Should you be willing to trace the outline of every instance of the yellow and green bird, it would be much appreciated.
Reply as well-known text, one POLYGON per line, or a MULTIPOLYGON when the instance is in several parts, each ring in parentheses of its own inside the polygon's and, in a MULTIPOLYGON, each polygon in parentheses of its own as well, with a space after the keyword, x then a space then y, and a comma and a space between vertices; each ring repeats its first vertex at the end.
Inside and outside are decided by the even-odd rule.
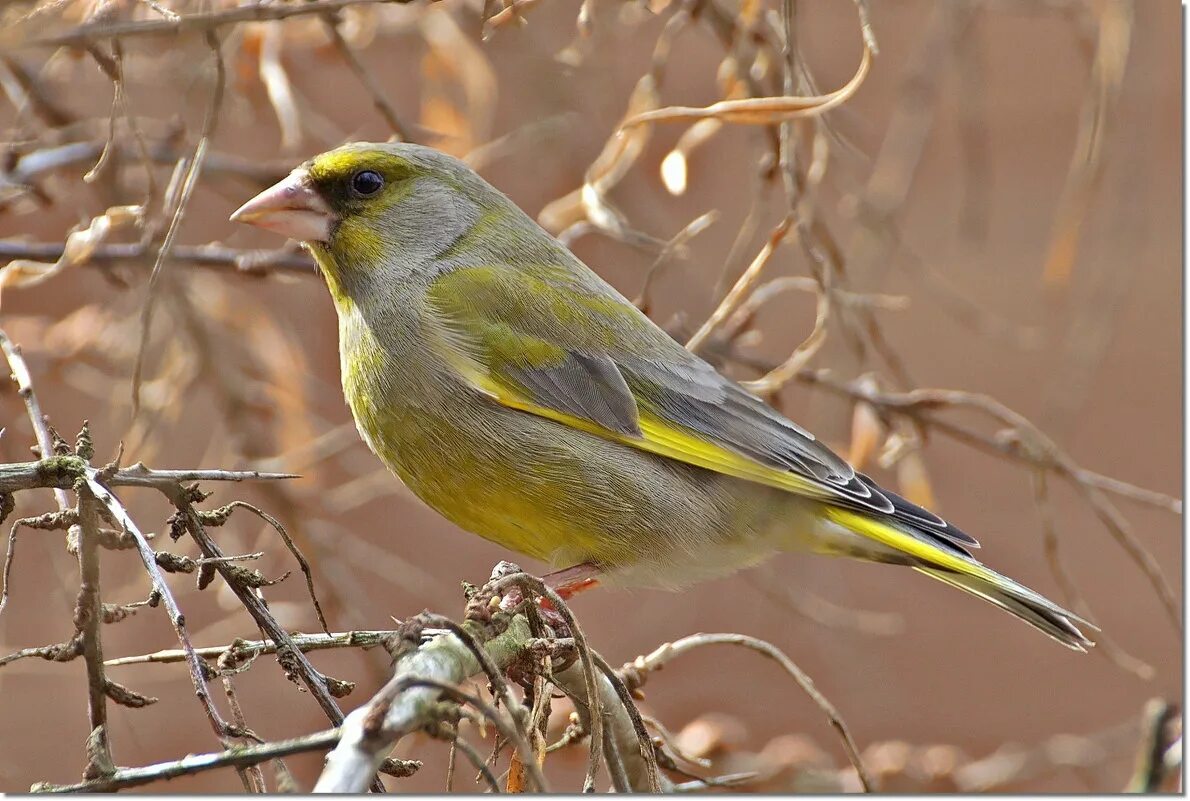
POLYGON ((418 145, 356 143, 316 156, 236 211, 232 218, 303 241, 322 271, 338 314, 343 391, 366 444, 425 502, 460 527, 554 566, 566 590, 600 579, 674 588, 756 563, 779 551, 807 551, 907 566, 997 605, 1074 650, 1092 644, 1076 627, 1077 616, 971 558, 976 541, 932 513, 875 484, 805 431, 681 346, 501 193, 461 161, 418 145))

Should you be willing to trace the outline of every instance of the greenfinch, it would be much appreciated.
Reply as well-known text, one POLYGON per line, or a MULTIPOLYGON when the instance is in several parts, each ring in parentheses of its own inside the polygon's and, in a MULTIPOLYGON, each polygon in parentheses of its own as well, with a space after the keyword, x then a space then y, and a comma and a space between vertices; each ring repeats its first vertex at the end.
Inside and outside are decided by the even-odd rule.
POLYGON ((460 161, 422 145, 353 143, 317 156, 238 209, 231 217, 303 242, 321 270, 337 311, 343 392, 367 446, 420 498, 460 528, 564 570, 554 576, 557 587, 571 591, 599 580, 674 588, 751 565, 781 551, 805 551, 905 566, 990 602, 1076 651, 1092 644, 1075 623, 1086 621, 971 557, 974 539, 927 510, 874 483, 814 437, 676 342, 506 197, 460 161))

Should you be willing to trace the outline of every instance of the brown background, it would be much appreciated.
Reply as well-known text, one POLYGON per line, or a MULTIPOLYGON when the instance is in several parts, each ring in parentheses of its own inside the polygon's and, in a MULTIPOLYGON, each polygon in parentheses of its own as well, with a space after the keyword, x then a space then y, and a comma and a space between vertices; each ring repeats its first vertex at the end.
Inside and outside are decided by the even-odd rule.
MULTIPOLYGON (((876 264, 862 289, 910 296, 910 310, 881 315, 916 384, 986 392, 1038 423, 1087 468, 1177 496, 1182 485, 1181 65, 1179 5, 1171 1, 1137 3, 1130 61, 1105 150, 1106 170, 1082 234, 1073 283, 1064 293, 1043 292, 1042 268, 1076 133, 1089 62, 1071 19, 1036 3, 989 3, 957 49, 980 68, 970 91, 953 59, 936 79, 940 91, 933 128, 899 221, 906 249, 876 264), (1037 345, 1026 349, 964 322, 924 286, 905 251, 991 315, 1037 331, 1037 345), (1087 337, 1075 325, 1108 335, 1083 392, 1065 392, 1062 385, 1087 337), (986 138, 987 174, 968 174, 959 129, 963 108, 973 111, 986 138), (970 196, 986 198, 986 237, 963 237, 959 211, 970 196)), ((904 630, 892 638, 821 626, 759 591, 755 574, 707 583, 684 593, 604 591, 574 603, 591 641, 613 664, 693 631, 739 631, 776 642, 807 670, 847 718, 861 746, 888 739, 954 744, 979 757, 1010 741, 1034 745, 1057 733, 1088 734, 1125 721, 1152 695, 1181 700, 1182 643, 1142 575, 1066 485, 1052 481, 1064 559, 1110 637, 1157 669, 1145 683, 1102 656, 1069 653, 999 612, 907 571, 805 557, 782 557, 757 570, 846 606, 898 613, 904 630)), ((571 40, 577 5, 550 0, 482 46, 499 79, 493 135, 565 111, 564 124, 489 166, 484 175, 532 213, 575 186, 617 121, 662 25, 656 18, 627 26, 598 4, 593 52, 579 69, 563 68, 552 56, 571 40)), ((347 571, 319 561, 320 586, 344 581, 358 599, 353 620, 337 612, 331 626, 379 628, 422 609, 461 613, 459 580, 479 581, 507 552, 451 527, 401 490, 383 493, 323 528, 347 571), (416 566, 421 576, 361 549, 361 541, 416 566)), ((61 339, 40 341, 46 324, 90 303, 135 318, 148 269, 129 270, 137 285, 125 292, 88 267, 34 289, 5 293, 2 322, 26 346, 47 412, 65 432, 91 417, 101 458, 125 435, 130 355, 72 353, 61 339)), ((748 204, 752 153, 748 131, 730 129, 694 155, 689 193, 672 199, 657 179, 657 165, 683 128, 659 127, 643 159, 612 196, 639 228, 667 237, 702 211, 717 207, 723 216, 662 282, 657 320, 666 324, 679 309, 696 322, 711 309, 710 288, 748 204)), ((756 749, 781 732, 806 732, 842 762, 842 755, 820 714, 775 667, 742 651, 695 652, 651 681, 646 708, 676 730, 705 711, 728 711, 746 725, 744 747, 756 749)), ((1046 567, 1028 471, 937 437, 925 452, 940 511, 982 540, 987 563, 1057 598, 1058 587, 1046 567)), ((84 665, 25 661, 0 670, 0 788, 20 791, 36 780, 77 780, 86 730, 84 665)), ((248 321, 266 311, 296 350, 276 354, 311 399, 307 430, 283 431, 276 453, 349 419, 339 397, 334 315, 324 288, 314 279, 254 279, 205 273, 194 288, 248 321)), ((873 4, 880 55, 859 95, 832 119, 866 156, 841 153, 832 164, 822 207, 846 242, 845 197, 865 182, 932 10, 925 2, 873 4)), ((119 764, 143 764, 216 748, 179 664, 115 669, 114 678, 163 700, 143 711, 112 707, 114 750, 119 764)), ((76 567, 54 534, 24 534, 0 636, 3 652, 67 637, 76 567)), ((285 64, 331 129, 280 160, 295 162, 344 138, 379 139, 388 132, 336 58, 293 47, 285 64)), ((136 111, 162 120, 180 112, 194 131, 208 90, 202 46, 183 39, 170 51, 146 45, 142 72, 130 71, 129 93, 136 111)), ((267 739, 314 731, 326 724, 315 706, 265 658, 238 683, 248 720, 267 739)), ((841 1, 803 8, 800 40, 821 87, 834 88, 851 76, 859 51, 853 6, 841 1)), ((228 432, 201 389, 187 394, 147 457, 156 466, 228 464, 217 444, 228 432)), ((276 160, 278 127, 252 69, 236 71, 236 94, 226 107, 214 149, 276 160)), ((363 55, 399 112, 415 118, 424 45, 414 28, 380 33, 363 55)), ((0 216, 0 234, 52 241, 104 205, 72 172, 57 179, 53 209, 0 216)), ((661 92, 667 103, 711 103, 720 48, 705 30, 691 29, 678 40, 661 92)), ((222 221, 252 190, 200 188, 179 241, 274 247, 275 239, 222 221)), ((230 616, 216 590, 198 594, 184 577, 172 581, 200 645, 254 634, 245 614, 230 616)), ((1167 513, 1121 500, 1120 506, 1181 594, 1181 519, 1167 513)), ((782 393, 783 410, 844 449, 851 410, 839 399, 798 386, 782 393)), ((578 241, 576 253, 628 294, 634 294, 650 257, 594 235, 578 241)), ((172 647, 174 640, 162 613, 145 610, 103 633, 108 657, 172 647)), ((777 357, 811 330, 813 303, 799 296, 761 314, 762 353, 777 357)), ((74 106, 104 118, 111 93, 89 62, 58 65, 51 86, 74 106)), ((1128 775, 1130 754, 1081 774, 1062 770, 1024 785, 1031 790, 1115 789, 1128 775)), ((382 678, 384 655, 318 654, 316 665, 361 684, 347 706, 362 702, 382 678)), ((15 393, 0 393, 0 461, 23 460, 31 437, 15 393)), ((143 597, 146 584, 127 553, 105 555, 105 597, 123 602, 143 597)), ((246 520, 217 533, 231 551, 267 543, 266 574, 293 567, 277 546, 246 520)), ((341 460, 303 471, 308 493, 373 467, 358 443, 341 460)), ((428 761, 401 789, 441 790, 446 748, 417 741, 400 749, 428 761)), ((315 630, 298 580, 268 591, 289 626, 315 630)), ((161 787, 171 791, 236 790, 235 774, 219 772, 161 787)), ((145 527, 159 531, 166 510, 159 500, 126 493, 145 527)), ((803 256, 788 246, 772 266, 776 274, 807 274, 803 256)), ((24 494, 17 512, 31 515, 50 508, 50 495, 24 494)), ((560 779, 582 763, 577 752, 550 763, 560 779)), ((300 782, 312 782, 318 761, 293 759, 300 782)), ((237 487, 220 490, 215 499, 261 496, 237 487)), ((840 352, 829 346, 815 364, 830 367, 840 352)), ((155 343, 171 339, 169 320, 159 322, 155 343)))

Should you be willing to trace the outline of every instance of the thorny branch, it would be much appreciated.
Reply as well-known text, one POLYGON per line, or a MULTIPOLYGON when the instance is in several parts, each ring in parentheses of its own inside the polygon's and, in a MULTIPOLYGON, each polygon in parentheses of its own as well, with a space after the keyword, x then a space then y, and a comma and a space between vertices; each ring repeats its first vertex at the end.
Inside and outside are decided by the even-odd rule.
MULTIPOLYGON (((195 692, 220 740, 247 735, 247 729, 226 722, 213 704, 208 684, 210 672, 192 647, 184 617, 161 571, 157 554, 108 483, 156 488, 177 504, 185 526, 211 559, 214 567, 239 593, 247 593, 254 603, 245 603, 263 629, 289 650, 297 670, 337 725, 343 716, 327 693, 326 678, 315 672, 255 594, 245 589, 228 561, 206 536, 201 519, 192 507, 197 489, 184 489, 180 480, 228 478, 233 481, 284 476, 247 471, 153 471, 139 464, 122 471, 115 463, 98 470, 88 463, 94 452, 86 424, 74 449, 68 449, 47 425, 19 347, 0 331, 0 342, 27 408, 44 459, 33 464, 0 466, 0 483, 6 496, 18 490, 53 486, 62 505, 59 515, 71 515, 69 547, 78 553, 81 579, 75 621, 79 636, 73 643, 39 649, 26 649, 0 661, 0 666, 25 655, 64 660, 82 654, 88 668, 89 710, 92 732, 88 740, 88 765, 83 778, 92 779, 111 776, 115 770, 108 741, 105 708, 108 695, 122 703, 139 706, 151 702, 106 678, 99 629, 104 617, 101 598, 98 555, 101 516, 119 526, 135 547, 152 586, 149 605, 163 605, 182 647, 183 659, 188 665, 195 692), (68 485, 79 497, 78 508, 70 507, 64 488, 68 485)), ((12 560, 10 551, 5 568, 5 597, 7 593, 7 564, 12 560)))
POLYGON ((88 763, 83 774, 86 779, 109 774, 114 770, 114 765, 108 741, 106 704, 111 685, 105 674, 100 628, 103 618, 100 579, 99 550, 99 514, 98 501, 89 488, 80 487, 78 491, 78 535, 77 546, 80 575, 79 593, 75 611, 75 625, 81 636, 81 646, 88 676, 88 710, 91 732, 88 750, 88 763))

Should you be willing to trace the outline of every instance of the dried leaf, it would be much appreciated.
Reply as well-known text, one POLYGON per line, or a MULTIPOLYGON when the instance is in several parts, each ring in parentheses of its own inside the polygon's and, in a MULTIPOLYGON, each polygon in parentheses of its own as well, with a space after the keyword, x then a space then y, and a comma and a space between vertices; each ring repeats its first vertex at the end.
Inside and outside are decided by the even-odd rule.
POLYGON ((0 294, 6 287, 29 287, 45 281, 69 267, 86 263, 94 251, 115 230, 138 225, 142 219, 143 207, 138 205, 110 207, 104 214, 94 217, 86 229, 73 231, 67 238, 61 257, 55 263, 40 262, 23 259, 13 260, 0 269, 0 294))
MULTIPOLYGON (((649 129, 641 127, 633 131, 627 131, 620 127, 606 142, 602 151, 587 170, 582 187, 546 205, 538 215, 538 222, 555 235, 584 221, 620 240, 634 244, 661 247, 661 243, 629 227, 622 213, 607 200, 606 195, 624 176, 640 156, 648 140, 649 129)), ((629 99, 626 118, 657 107, 658 102, 655 77, 647 73, 637 83, 629 99)))
POLYGON ((679 751, 696 759, 706 758, 718 753, 733 750, 746 740, 747 732, 742 722, 733 716, 721 713, 707 713, 690 722, 677 734, 675 741, 679 751))
MULTIPOLYGON (((600 154, 587 170, 585 182, 602 194, 615 187, 639 157, 648 141, 649 134, 647 130, 626 132, 623 125, 609 138, 600 154)), ((625 119, 630 119, 656 109, 659 102, 656 81, 652 74, 646 74, 639 79, 629 98, 625 119)))
POLYGON ((768 742, 760 752, 761 759, 773 765, 801 770, 817 769, 822 770, 835 768, 834 760, 810 738, 802 734, 784 734, 776 737, 768 742))
POLYGON ((541 226, 555 235, 586 219, 586 212, 583 206, 580 189, 576 189, 564 196, 546 204, 538 214, 538 221, 541 226))
POLYGON ((715 118, 727 123, 739 124, 768 125, 789 120, 819 115, 843 103, 855 94, 869 71, 871 59, 871 52, 865 47, 859 68, 851 80, 843 87, 825 95, 801 97, 783 96, 723 100, 703 108, 674 106, 644 112, 628 118, 621 127, 631 129, 645 123, 688 121, 715 118))
POLYGON ((1095 193, 1104 168, 1103 154, 1108 128, 1118 101, 1131 43, 1133 22, 1131 5, 1121 0, 1110 0, 1100 4, 1096 48, 1091 71, 1090 81, 1082 111, 1078 133, 1061 199, 1056 214, 1043 274, 1045 285, 1052 287, 1064 287, 1069 283, 1077 256, 1082 227, 1090 212, 1095 193))
POLYGON ((260 50, 259 75, 277 119, 281 135, 281 150, 293 151, 300 145, 302 139, 301 116, 296 104, 290 79, 281 62, 282 48, 285 37, 285 30, 282 22, 260 23, 260 50))
POLYGON ((723 123, 716 119, 706 119, 696 123, 683 133, 674 148, 663 160, 661 166, 661 177, 666 188, 672 195, 679 196, 685 193, 687 184, 688 162, 691 152, 709 139, 722 128, 723 123))
POLYGON ((900 494, 912 502, 927 509, 936 510, 936 500, 924 461, 919 450, 915 449, 905 453, 897 463, 897 478, 900 494))
POLYGON ((817 296, 815 320, 811 331, 786 360, 760 378, 742 383, 747 389, 761 396, 769 395, 778 391, 801 371, 817 353, 825 342, 827 331, 826 327, 830 312, 830 294, 829 290, 815 284, 815 289, 817 296))
POLYGON ((746 300, 750 296, 772 256, 783 241, 793 222, 792 218, 787 215, 773 230, 765 244, 751 263, 712 313, 685 345, 688 350, 696 352, 707 340, 746 300))
MULTIPOLYGON (((878 450, 885 433, 885 427, 874 407, 870 404, 863 401, 857 401, 853 410, 850 445, 848 453, 848 462, 858 470, 863 470, 869 461, 878 450)), ((869 374, 861 379, 860 384, 866 389, 875 390, 875 379, 869 374)))

